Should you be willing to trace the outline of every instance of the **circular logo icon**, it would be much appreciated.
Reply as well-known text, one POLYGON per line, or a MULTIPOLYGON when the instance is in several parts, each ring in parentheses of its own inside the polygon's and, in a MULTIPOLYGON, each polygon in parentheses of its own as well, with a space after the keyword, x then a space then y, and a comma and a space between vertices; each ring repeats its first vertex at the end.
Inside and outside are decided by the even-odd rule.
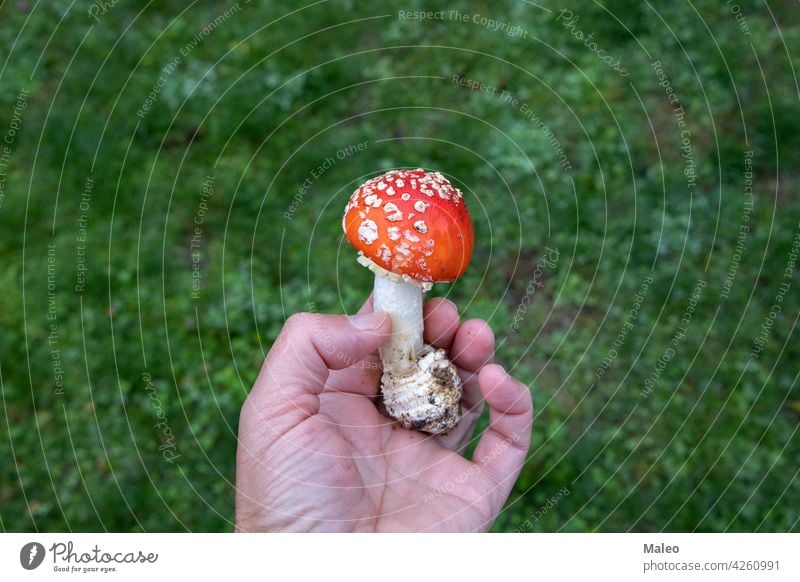
POLYGON ((32 570, 41 565, 45 557, 45 549, 43 545, 37 542, 30 542, 23 546, 20 552, 20 562, 23 568, 27 570, 32 570))

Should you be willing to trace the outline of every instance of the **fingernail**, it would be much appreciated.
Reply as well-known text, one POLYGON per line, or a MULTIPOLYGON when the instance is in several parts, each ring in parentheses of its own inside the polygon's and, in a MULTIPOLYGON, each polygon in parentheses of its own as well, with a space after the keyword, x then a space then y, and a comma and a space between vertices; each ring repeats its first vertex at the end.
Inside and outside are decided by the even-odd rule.
POLYGON ((436 307, 438 308, 437 309, 446 304, 448 304, 452 306, 454 310, 458 313, 458 309, 455 303, 452 301, 446 298, 439 298, 440 303, 441 301, 441 305, 436 307))
POLYGON ((508 373, 503 366, 497 363, 494 363, 490 365, 493 365, 502 373, 504 377, 508 377, 509 375, 508 373))
POLYGON ((374 331, 381 327, 387 316, 383 313, 366 313, 362 314, 357 314, 348 317, 350 324, 357 329, 363 331, 374 331))

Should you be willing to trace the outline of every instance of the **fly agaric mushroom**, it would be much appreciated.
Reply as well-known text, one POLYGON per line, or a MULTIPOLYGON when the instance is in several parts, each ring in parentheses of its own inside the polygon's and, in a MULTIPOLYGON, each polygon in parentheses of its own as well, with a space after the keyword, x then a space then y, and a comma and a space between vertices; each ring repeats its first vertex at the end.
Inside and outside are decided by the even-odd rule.
POLYGON ((429 290, 433 283, 453 281, 464 273, 470 261, 474 240, 472 222, 461 192, 440 173, 417 170, 393 170, 365 182, 353 193, 345 210, 343 226, 347 239, 359 252, 358 262, 375 272, 374 310, 390 314, 393 324, 392 337, 378 350, 383 364, 382 392, 386 412, 404 427, 434 434, 445 434, 460 422, 462 386, 456 369, 441 349, 437 350, 423 343, 423 291, 429 290))

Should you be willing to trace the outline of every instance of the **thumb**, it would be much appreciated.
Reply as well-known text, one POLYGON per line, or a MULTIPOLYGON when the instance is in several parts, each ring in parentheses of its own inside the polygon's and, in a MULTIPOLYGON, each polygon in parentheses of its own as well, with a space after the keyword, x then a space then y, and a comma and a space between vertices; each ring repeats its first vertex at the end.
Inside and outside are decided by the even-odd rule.
POLYGON ((327 382, 329 371, 346 368, 355 364, 375 350, 389 338, 391 331, 391 319, 384 313, 363 313, 351 316, 299 313, 290 317, 269 352, 250 396, 253 405, 271 418, 288 417, 294 420, 293 424, 319 412, 319 395, 327 382))

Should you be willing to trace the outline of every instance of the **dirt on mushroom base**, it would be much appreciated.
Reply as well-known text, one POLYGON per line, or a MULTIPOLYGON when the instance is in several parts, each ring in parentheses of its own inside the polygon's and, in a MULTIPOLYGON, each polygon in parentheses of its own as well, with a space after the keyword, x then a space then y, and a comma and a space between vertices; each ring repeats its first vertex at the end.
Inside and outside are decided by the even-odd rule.
POLYGON ((423 431, 432 434, 444 435, 457 426, 461 418, 461 407, 460 403, 463 391, 462 382, 456 370, 442 349, 430 350, 422 354, 412 372, 402 375, 385 371, 382 380, 382 388, 384 405, 388 414, 399 421, 404 428, 423 431), (419 386, 427 386, 426 390, 421 391, 419 386))

